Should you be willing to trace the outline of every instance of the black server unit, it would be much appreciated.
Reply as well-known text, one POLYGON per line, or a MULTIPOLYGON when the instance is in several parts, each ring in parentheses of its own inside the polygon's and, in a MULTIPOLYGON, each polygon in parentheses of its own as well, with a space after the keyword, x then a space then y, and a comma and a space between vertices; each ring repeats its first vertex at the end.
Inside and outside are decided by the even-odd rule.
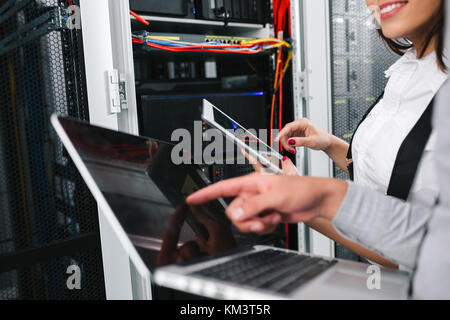
MULTIPOLYGON (((333 134, 349 142, 357 125, 370 106, 375 102, 382 92, 387 82, 383 71, 388 69, 399 57, 389 51, 380 38, 376 29, 370 26, 371 14, 368 10, 365 2, 357 0, 330 0, 331 39, 332 89, 332 106, 333 134)), ((357 260, 360 259, 351 252, 338 244, 336 244, 336 257, 357 260)), ((335 166, 334 176, 338 178, 347 179, 346 174, 335 166)))
POLYGON ((198 16, 203 19, 225 21, 236 22, 253 23, 264 24, 270 22, 270 1, 264 0, 212 0, 214 1, 206 0, 202 0, 200 5, 198 7, 198 16))
MULTIPOLYGON (((253 129, 257 132, 267 128, 267 114, 265 106, 267 98, 263 92, 249 92, 245 93, 219 93, 184 95, 156 96, 141 95, 140 108, 140 127, 143 135, 166 141, 171 141, 171 134, 178 129, 186 129, 193 137, 199 133, 203 134, 209 127, 201 120, 201 108, 203 99, 206 99, 234 119, 239 119, 239 123, 246 128, 253 129), (196 133, 194 124, 196 120, 202 131, 196 133)), ((251 173, 253 169, 236 148, 227 146, 227 141, 223 139, 222 144, 224 148, 221 156, 224 161, 232 161, 240 164, 228 165, 216 164, 202 167, 211 182, 217 182, 225 178, 237 177, 251 173)), ((197 155, 197 161, 202 161, 202 155, 197 155)))
POLYGON ((163 96, 149 96, 145 95, 141 96, 141 126, 143 135, 156 138, 165 141, 171 141, 171 133, 180 128, 187 129, 193 136, 194 132, 194 121, 202 122, 201 115, 201 108, 203 99, 208 100, 227 114, 234 119, 239 119, 239 123, 246 128, 251 128, 256 130, 265 129, 267 125, 266 120, 268 116, 265 108, 266 98, 264 92, 249 92, 245 93, 219 93, 163 96), (152 119, 161 119, 161 121, 156 122, 152 119), (170 117, 166 116, 170 113, 170 117))
POLYGON ((139 13, 148 14, 158 15, 179 17, 188 18, 195 18, 195 4, 194 0, 172 0, 168 1, 154 0, 130 0, 130 9, 139 13))
POLYGON ((0 1, 0 96, 2 115, 0 119, 0 300, 33 299, 105 299, 105 292, 96 203, 56 135, 49 124, 49 117, 53 112, 89 121, 82 43, 82 36, 76 8, 69 8, 69 3, 77 6, 79 1, 45 0, 0 1), (68 278, 73 272, 72 265, 79 273, 81 282, 79 290, 67 285, 68 278), (64 21, 78 22, 71 25, 65 24, 64 21))
POLYGON ((217 21, 246 23, 265 24, 270 22, 271 17, 270 8, 270 0, 172 0, 168 1, 152 0, 130 0, 130 6, 131 10, 144 14, 184 18, 210 20, 217 21))

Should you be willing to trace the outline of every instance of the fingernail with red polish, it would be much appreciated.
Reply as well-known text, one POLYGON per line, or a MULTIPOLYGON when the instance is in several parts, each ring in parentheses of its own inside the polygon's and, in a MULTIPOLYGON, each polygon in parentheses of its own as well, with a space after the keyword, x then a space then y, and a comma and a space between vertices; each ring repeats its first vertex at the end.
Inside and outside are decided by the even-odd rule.
POLYGON ((294 150, 289 150, 289 152, 295 155, 296 153, 296 151, 294 150))
POLYGON ((283 157, 283 162, 287 161, 288 157, 286 156, 283 157))
POLYGON ((294 139, 289 139, 291 140, 288 140, 289 145, 293 146, 294 144, 295 146, 296 142, 294 139))

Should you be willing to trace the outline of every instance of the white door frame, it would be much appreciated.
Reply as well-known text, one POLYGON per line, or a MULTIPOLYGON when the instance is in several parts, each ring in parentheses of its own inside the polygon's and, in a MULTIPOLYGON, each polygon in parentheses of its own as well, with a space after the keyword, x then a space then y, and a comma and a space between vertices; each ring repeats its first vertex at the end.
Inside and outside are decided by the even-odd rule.
MULTIPOLYGON (((332 132, 331 103, 331 74, 330 27, 329 0, 302 0, 302 12, 301 14, 303 21, 304 56, 305 66, 302 76, 305 82, 306 117, 310 119, 313 123, 329 132, 332 132)), ((307 174, 311 176, 322 177, 333 177, 333 168, 331 160, 322 152, 307 150, 307 174)), ((311 229, 309 235, 309 248, 311 253, 330 257, 334 257, 334 242, 330 239, 311 229)))
MULTIPOLYGON (((88 99, 90 123, 111 129, 134 133, 138 133, 134 80, 134 75, 131 42, 126 40, 126 31, 131 38, 130 18, 128 13, 129 5, 127 0, 80 0, 81 18, 88 99), (110 96, 108 72, 115 69, 124 74, 127 80, 128 102, 129 110, 121 114, 111 114, 110 109, 110 96)), ((134 298, 132 281, 134 277, 128 256, 114 232, 99 209, 99 224, 106 294, 108 300, 129 300, 134 298)))

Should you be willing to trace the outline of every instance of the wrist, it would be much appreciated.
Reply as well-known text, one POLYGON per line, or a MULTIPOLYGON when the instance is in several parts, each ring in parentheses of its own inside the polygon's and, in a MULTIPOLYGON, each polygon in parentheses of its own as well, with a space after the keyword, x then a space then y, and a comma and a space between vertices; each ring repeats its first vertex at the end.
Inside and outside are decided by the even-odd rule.
POLYGON ((329 142, 328 146, 323 149, 324 152, 328 155, 332 154, 334 149, 336 148, 337 139, 336 138, 334 135, 328 133, 328 136, 329 142))
POLYGON ((318 209, 318 216, 325 219, 329 221, 333 220, 343 201, 348 190, 348 183, 344 181, 336 179, 327 179, 324 185, 323 191, 322 200, 318 209))

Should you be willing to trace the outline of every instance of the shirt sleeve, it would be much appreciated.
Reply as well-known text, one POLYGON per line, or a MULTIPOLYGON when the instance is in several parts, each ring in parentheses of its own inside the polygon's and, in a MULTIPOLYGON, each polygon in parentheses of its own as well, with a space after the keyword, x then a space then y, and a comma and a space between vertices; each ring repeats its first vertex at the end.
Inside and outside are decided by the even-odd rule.
POLYGON ((332 222, 334 226, 344 237, 361 244, 367 248, 398 264, 403 266, 412 271, 416 265, 421 245, 426 233, 428 223, 432 215, 433 209, 422 204, 412 204, 374 191, 370 189, 349 183, 348 191, 341 206, 332 222))

